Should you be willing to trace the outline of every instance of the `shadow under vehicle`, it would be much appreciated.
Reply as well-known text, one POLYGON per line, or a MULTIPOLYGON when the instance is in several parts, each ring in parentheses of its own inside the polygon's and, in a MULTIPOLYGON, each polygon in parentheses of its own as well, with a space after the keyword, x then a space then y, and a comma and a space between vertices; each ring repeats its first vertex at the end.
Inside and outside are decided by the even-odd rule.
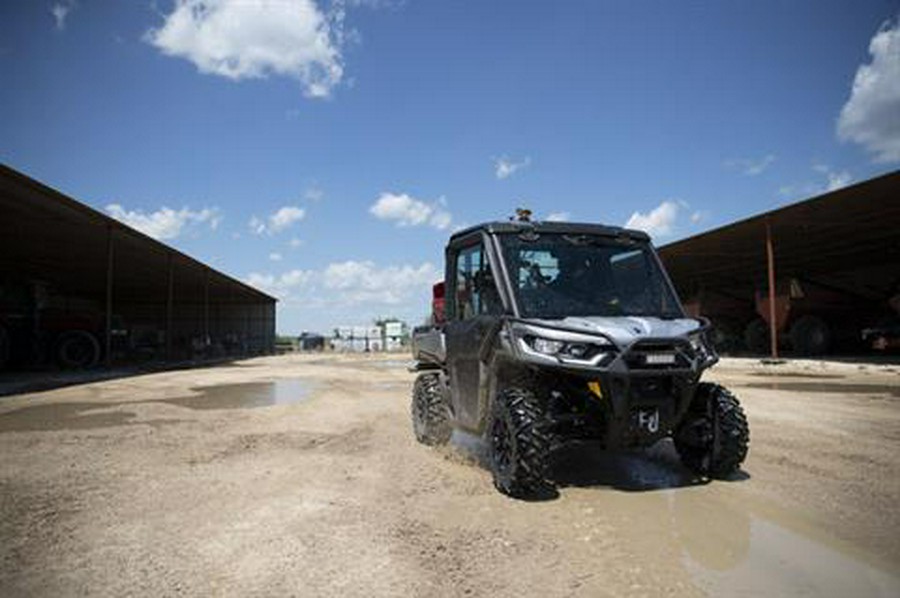
POLYGON ((519 498, 544 492, 550 483, 546 475, 550 452, 566 440, 598 440, 605 449, 645 447, 671 436, 682 461, 690 470, 703 477, 725 477, 736 471, 746 456, 749 437, 747 421, 737 399, 722 386, 700 382, 701 373, 719 359, 707 338, 709 322, 686 315, 646 233, 594 224, 532 222, 524 215, 517 221, 481 224, 453 234, 447 247, 445 280, 435 285, 434 305, 444 310, 433 315, 434 326, 414 334, 413 351, 419 375, 414 386, 411 410, 415 436, 427 445, 445 444, 455 429, 485 437, 494 485, 502 492, 519 498))

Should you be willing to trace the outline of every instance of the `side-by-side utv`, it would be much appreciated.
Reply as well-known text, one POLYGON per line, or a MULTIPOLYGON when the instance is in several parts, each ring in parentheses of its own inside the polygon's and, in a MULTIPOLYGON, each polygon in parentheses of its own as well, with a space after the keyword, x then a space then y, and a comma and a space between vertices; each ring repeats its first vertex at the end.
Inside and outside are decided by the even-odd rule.
POLYGON ((670 436, 684 464, 699 476, 724 477, 738 469, 747 454, 749 434, 746 418, 735 396, 719 385, 699 381, 702 373, 719 359, 707 339, 708 321, 686 316, 648 236, 642 232, 593 224, 514 221, 482 224, 453 234, 446 249, 446 279, 435 286, 437 307, 433 326, 414 335, 413 349, 418 375, 413 389, 412 418, 416 439, 429 446, 448 442, 455 427, 485 437, 495 486, 511 496, 524 496, 548 486, 546 463, 552 446, 571 439, 597 440, 607 449, 649 446, 670 436))

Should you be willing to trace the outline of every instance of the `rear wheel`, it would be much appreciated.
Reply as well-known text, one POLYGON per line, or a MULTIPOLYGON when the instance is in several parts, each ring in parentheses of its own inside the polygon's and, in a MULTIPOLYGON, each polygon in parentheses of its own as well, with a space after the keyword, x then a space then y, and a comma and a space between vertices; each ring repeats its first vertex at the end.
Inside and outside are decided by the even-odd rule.
POLYGON ((422 373, 417 378, 414 385, 411 408, 413 427, 416 438, 419 442, 431 446, 445 444, 449 441, 452 433, 446 396, 440 374, 436 373, 422 373))
POLYGON ((768 324, 761 318, 757 318, 749 323, 746 327, 744 333, 744 342, 748 350, 752 353, 761 354, 770 352, 770 333, 768 324))
POLYGON ((76 330, 63 333, 55 343, 55 352, 58 364, 63 368, 72 369, 80 369, 93 367, 98 363, 100 356, 100 348, 99 343, 94 335, 86 331, 76 330))
POLYGON ((713 322, 713 327, 711 333, 711 337, 713 345, 718 353, 732 353, 740 349, 742 337, 741 333, 742 329, 740 324, 729 320, 718 320, 713 322))
POLYGON ((827 352, 831 345, 831 332, 827 323, 819 317, 807 315, 799 318, 792 326, 790 332, 790 337, 793 349, 797 354, 809 356, 821 355, 827 352))
POLYGON ((522 389, 513 388, 502 391, 496 398, 493 403, 488 431, 489 459, 495 487, 502 493, 515 497, 526 497, 548 487, 545 475, 551 442, 550 436, 542 425, 544 414, 543 406, 532 392, 522 389))
POLYGON ((715 478, 726 477, 738 469, 747 455, 749 440, 749 429, 746 417, 736 397, 723 387, 716 384, 700 383, 697 388, 690 408, 674 437, 675 446, 684 465, 695 473, 715 478))

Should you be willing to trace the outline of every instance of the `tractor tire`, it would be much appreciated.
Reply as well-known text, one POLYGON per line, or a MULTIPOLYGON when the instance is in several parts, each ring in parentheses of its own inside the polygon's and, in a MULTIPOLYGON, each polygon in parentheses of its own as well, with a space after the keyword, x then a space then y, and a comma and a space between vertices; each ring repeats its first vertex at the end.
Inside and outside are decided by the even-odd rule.
POLYGON ((452 434, 452 429, 444 385, 439 373, 422 373, 416 379, 413 390, 411 408, 413 427, 416 439, 421 443, 429 446, 442 445, 448 442, 452 434))
POLYGON ((749 323, 746 327, 744 333, 744 343, 748 351, 755 354, 768 354, 770 350, 770 333, 768 324, 761 318, 757 318, 749 323))
POLYGON ((0 370, 4 369, 9 361, 11 352, 11 339, 9 334, 4 326, 0 325, 0 370))
POLYGON ((542 425, 545 410, 533 392, 518 388, 511 388, 500 392, 493 402, 488 430, 488 441, 489 461, 495 487, 502 493, 517 498, 525 498, 550 487, 545 477, 551 445, 551 438, 542 425))
POLYGON ((719 320, 714 322, 710 335, 714 347, 717 353, 724 354, 732 354, 741 349, 742 333, 742 329, 739 323, 728 320, 719 320))
POLYGON ((808 356, 817 356, 827 353, 831 346, 831 331, 827 323, 817 316, 807 315, 799 318, 792 326, 790 332, 790 338, 793 350, 799 355, 808 356))
POLYGON ((60 335, 55 344, 55 354, 58 365, 65 369, 84 369, 94 367, 100 359, 100 346, 96 337, 87 331, 79 330, 65 332, 60 335))
POLYGON ((675 447, 684 465, 696 474, 713 478, 727 477, 738 469, 746 457, 749 443, 749 426, 745 415, 736 397, 720 385, 708 383, 699 383, 689 410, 674 436, 675 447))

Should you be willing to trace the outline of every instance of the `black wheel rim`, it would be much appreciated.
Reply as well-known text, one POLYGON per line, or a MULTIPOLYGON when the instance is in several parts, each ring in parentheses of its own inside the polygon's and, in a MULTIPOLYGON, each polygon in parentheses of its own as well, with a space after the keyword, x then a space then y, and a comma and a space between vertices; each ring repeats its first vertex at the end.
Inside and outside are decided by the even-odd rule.
POLYGON ((79 367, 85 366, 90 360, 92 349, 87 342, 80 340, 72 340, 65 344, 63 352, 64 358, 67 362, 79 367))

